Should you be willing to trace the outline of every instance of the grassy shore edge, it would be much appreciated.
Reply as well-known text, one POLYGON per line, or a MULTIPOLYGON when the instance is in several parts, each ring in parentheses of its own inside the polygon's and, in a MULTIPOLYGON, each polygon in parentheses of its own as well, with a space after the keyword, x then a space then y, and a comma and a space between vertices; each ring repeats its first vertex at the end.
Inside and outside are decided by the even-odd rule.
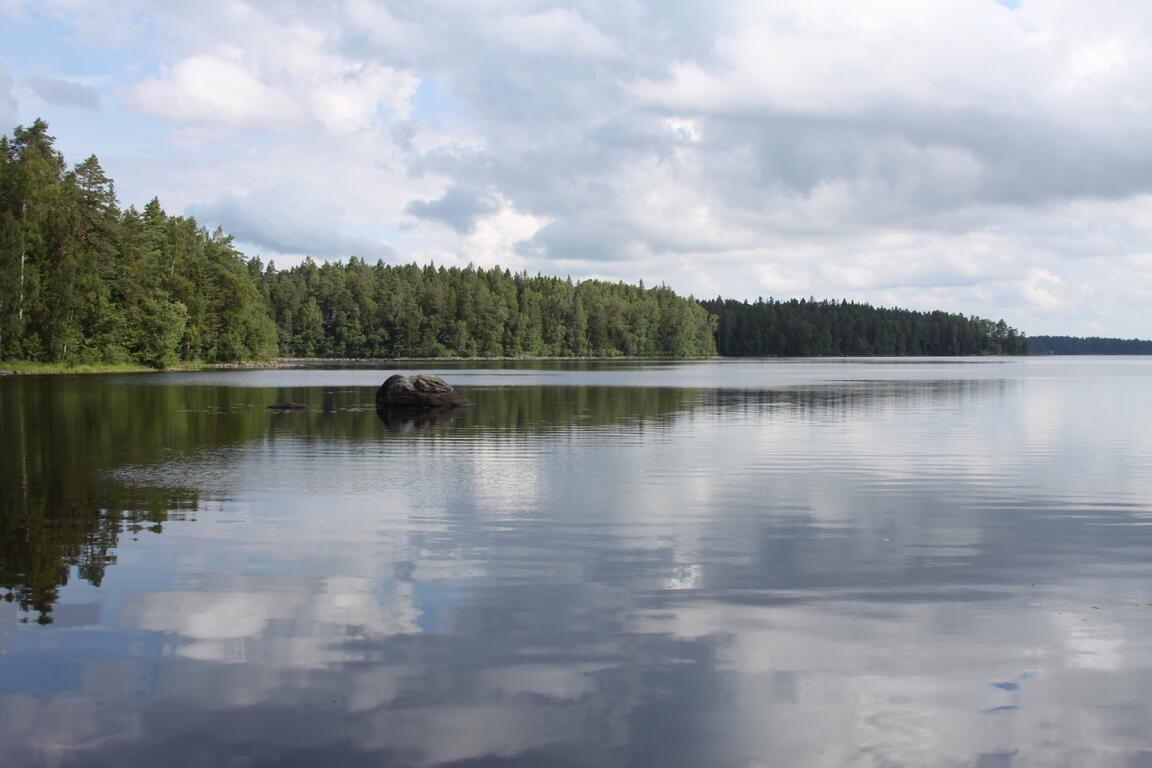
POLYGON ((207 367, 216 367, 212 364, 195 362, 181 363, 165 369, 158 369, 134 363, 115 364, 107 363, 50 363, 14 360, 0 361, 0 375, 80 374, 121 373, 149 373, 201 369, 207 367))
POLYGON ((447 356, 433 358, 421 357, 373 358, 279 358, 263 362, 252 362, 242 361, 222 363, 195 361, 182 362, 163 369, 157 369, 137 364, 65 363, 52 363, 21 361, 0 361, 0 375, 98 374, 121 373, 153 373, 221 369, 270 369, 329 364, 376 364, 457 362, 597 361, 618 361, 688 359, 715 359, 709 358, 628 357, 533 357, 527 356, 473 357, 447 356))

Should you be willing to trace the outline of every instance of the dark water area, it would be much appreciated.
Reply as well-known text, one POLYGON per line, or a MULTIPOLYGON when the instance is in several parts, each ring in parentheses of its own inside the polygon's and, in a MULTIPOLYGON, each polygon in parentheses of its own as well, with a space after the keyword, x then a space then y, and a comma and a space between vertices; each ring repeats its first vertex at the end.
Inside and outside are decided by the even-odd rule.
POLYGON ((1110 357, 1066 359, 739 360, 672 363, 439 363, 396 368, 441 374, 476 403, 462 412, 378 415, 374 390, 394 369, 359 367, 101 376, 24 376, 0 378, 0 763, 6 766, 969 766, 1152 766, 1152 359, 1110 357), (266 405, 303 402, 307 411, 273 412, 266 405))

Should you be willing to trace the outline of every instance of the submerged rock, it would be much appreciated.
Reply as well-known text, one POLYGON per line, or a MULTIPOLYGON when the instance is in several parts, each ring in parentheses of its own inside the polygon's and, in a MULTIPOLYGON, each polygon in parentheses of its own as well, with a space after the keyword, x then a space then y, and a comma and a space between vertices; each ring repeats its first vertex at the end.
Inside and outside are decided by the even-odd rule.
POLYGON ((457 408, 471 405, 470 401, 458 393, 440 377, 426 374, 421 374, 411 377, 397 374, 388 378, 377 391, 376 398, 377 409, 401 408, 457 408))
POLYGON ((308 406, 305 404, 293 402, 279 402, 267 406, 268 409, 279 411, 296 411, 307 410, 308 406))

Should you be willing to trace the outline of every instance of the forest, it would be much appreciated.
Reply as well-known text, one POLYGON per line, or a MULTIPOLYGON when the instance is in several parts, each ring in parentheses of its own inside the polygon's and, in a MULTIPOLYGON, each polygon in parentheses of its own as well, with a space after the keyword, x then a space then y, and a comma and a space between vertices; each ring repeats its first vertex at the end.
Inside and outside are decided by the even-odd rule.
POLYGON ((136 363, 161 368, 180 360, 266 359, 277 352, 276 330, 244 260, 221 230, 210 233, 189 218, 167 215, 154 199, 141 210, 119 210, 113 184, 93 155, 69 170, 42 120, 16 129, 11 137, 0 138, 0 294, 0 358, 50 362, 136 363))
POLYGON ((1136 339, 1104 338, 1096 337, 1043 336, 1033 336, 1028 339, 1030 353, 1038 355, 1145 355, 1152 354, 1152 341, 1136 339))
POLYGON ((346 263, 306 263, 285 271, 253 268, 254 279, 275 320, 282 354, 294 357, 514 357, 519 356, 698 357, 715 355, 713 318, 696 301, 679 297, 668 288, 534 276, 495 268, 370 265, 353 257, 346 263))
POLYGON ((119 207, 114 184, 93 155, 69 169, 42 119, 0 139, 0 360, 63 364, 137 364, 161 369, 179 362, 263 361, 277 356, 314 358, 475 357, 702 357, 717 355, 950 355, 1027 353, 1027 338, 1004 323, 940 312, 918 312, 845 302, 806 300, 741 302, 719 298, 701 303, 667 288, 516 273, 499 268, 369 264, 353 256, 343 262, 305 263, 282 270, 239 252, 226 232, 204 228, 194 218, 167 214, 155 197, 141 209, 119 207))
POLYGON ((1027 337, 1001 320, 995 321, 939 311, 923 312, 902 309, 874 307, 868 304, 834 300, 796 299, 785 301, 771 299, 746 302, 718 298, 701 303, 718 321, 716 339, 718 354, 726 356, 872 356, 924 356, 992 354, 1011 355, 1027 354, 1027 337))

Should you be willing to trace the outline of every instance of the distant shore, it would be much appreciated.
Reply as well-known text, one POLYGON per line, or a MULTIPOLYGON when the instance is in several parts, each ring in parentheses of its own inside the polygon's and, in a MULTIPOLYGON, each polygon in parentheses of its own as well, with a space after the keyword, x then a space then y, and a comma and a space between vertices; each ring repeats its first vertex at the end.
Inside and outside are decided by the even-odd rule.
POLYGON ((406 362, 467 362, 471 361, 482 362, 486 361, 501 362, 566 361, 618 361, 693 360, 722 359, 722 356, 698 357, 644 356, 542 356, 521 355, 517 356, 473 356, 407 357, 373 358, 278 358, 273 364, 282 367, 289 367, 295 365, 335 363, 351 363, 366 364, 377 363, 386 364, 406 362))

